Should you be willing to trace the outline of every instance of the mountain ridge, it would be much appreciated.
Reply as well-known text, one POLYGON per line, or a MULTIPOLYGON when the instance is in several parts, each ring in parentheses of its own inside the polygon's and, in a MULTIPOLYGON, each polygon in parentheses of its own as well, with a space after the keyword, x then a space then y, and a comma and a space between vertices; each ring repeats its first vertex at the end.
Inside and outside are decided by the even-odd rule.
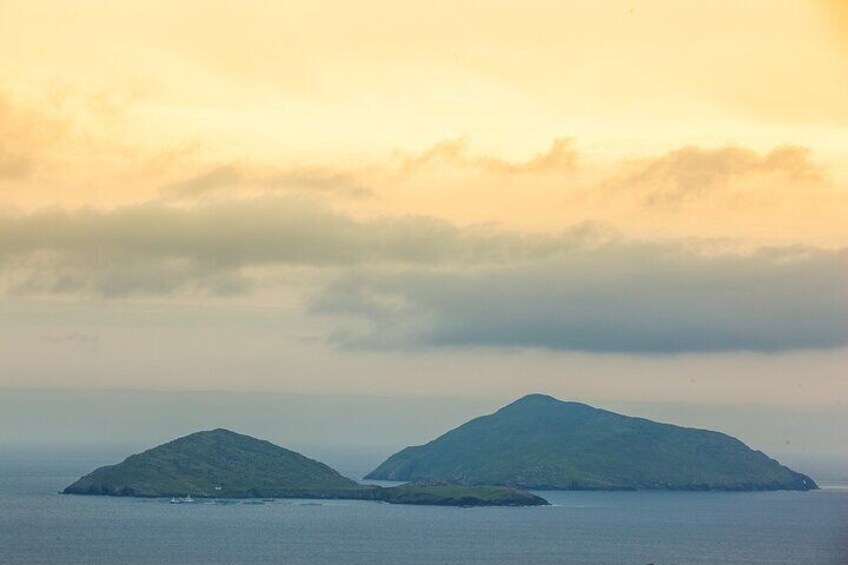
POLYGON ((521 487, 533 490, 613 490, 628 489, 712 490, 810 490, 818 487, 811 478, 791 470, 765 454, 751 449, 738 439, 720 432, 667 424, 620 414, 577 402, 566 402, 541 394, 529 394, 490 414, 477 417, 425 444, 405 448, 390 457, 368 475, 367 479, 402 480, 436 479, 461 484, 489 484, 521 487))

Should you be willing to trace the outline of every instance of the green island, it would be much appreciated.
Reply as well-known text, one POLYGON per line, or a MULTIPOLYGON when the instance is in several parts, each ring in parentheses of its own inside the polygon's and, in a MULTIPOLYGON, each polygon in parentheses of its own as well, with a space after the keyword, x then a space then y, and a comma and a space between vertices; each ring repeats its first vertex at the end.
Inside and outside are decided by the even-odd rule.
POLYGON ((536 490, 710 490, 733 491, 775 490, 811 490, 819 488, 811 478, 788 468, 759 451, 752 450, 739 440, 725 434, 706 430, 681 427, 618 414, 579 403, 561 401, 546 395, 534 394, 522 398, 492 414, 474 419, 424 445, 406 448, 392 456, 365 478, 379 480, 412 481, 428 479, 463 485, 500 485, 536 490))
POLYGON ((403 504, 466 506, 537 506, 550 505, 546 500, 523 489, 511 487, 484 485, 462 485, 432 481, 421 481, 393 487, 383 488, 376 491, 377 500, 392 503, 403 504))
POLYGON ((429 481, 390 487, 364 485, 345 477, 327 465, 266 441, 222 429, 194 433, 129 457, 119 464, 102 467, 81 478, 64 489, 65 494, 122 496, 133 497, 185 497, 221 499, 244 498, 293 498, 369 500, 389 503, 455 506, 529 506, 548 505, 547 501, 524 490, 512 487, 498 486, 455 485, 429 481))

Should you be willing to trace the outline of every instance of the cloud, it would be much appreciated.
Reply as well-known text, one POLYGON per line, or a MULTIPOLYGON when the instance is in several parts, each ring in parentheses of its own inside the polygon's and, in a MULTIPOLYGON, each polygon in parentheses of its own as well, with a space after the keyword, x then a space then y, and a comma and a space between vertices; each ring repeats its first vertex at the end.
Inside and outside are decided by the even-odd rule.
POLYGON ((40 114, 13 102, 0 84, 0 179, 18 179, 28 176, 37 166, 44 154, 64 132, 66 125, 61 120, 40 114))
POLYGON ((596 237, 595 231, 584 227, 566 236, 528 235, 491 229, 462 229, 439 219, 410 216, 359 221, 308 200, 290 197, 258 199, 183 207, 155 203, 117 208, 109 211, 86 209, 76 211, 50 210, 27 214, 0 214, 0 265, 7 290, 22 293, 82 293, 116 296, 127 294, 166 294, 179 291, 204 290, 220 293, 246 292, 251 286, 247 270, 253 267, 354 267, 372 265, 463 265, 504 262, 558 253, 571 237, 596 237))
POLYGON ((0 180, 4 179, 21 177, 28 173, 32 165, 31 149, 25 141, 19 138, 21 127, 19 115, 0 91, 0 180))
POLYGON ((814 185, 821 183, 824 178, 824 172, 810 160, 809 150, 801 147, 791 146, 778 147, 763 156, 750 149, 735 147, 706 148, 695 146, 686 146, 656 158, 645 160, 634 166, 629 171, 610 181, 610 185, 618 190, 633 191, 639 193, 645 205, 671 205, 696 201, 718 191, 739 192, 746 190, 773 191, 775 184, 814 185))
POLYGON ((0 146, 0 179, 7 178, 18 178, 27 174, 31 167, 31 159, 24 153, 18 152, 4 146, 0 146))
MULTIPOLYGON (((218 147, 211 137, 179 136, 142 140, 139 118, 151 109, 142 89, 131 84, 99 88, 71 83, 57 89, 57 94, 28 97, 0 83, 0 204, 32 210, 40 206, 109 206, 154 201, 182 207, 265 197, 299 196, 322 199, 335 208, 362 217, 418 215, 440 218, 458 225, 499 224, 518 230, 554 230, 588 221, 611 224, 630 234, 646 237, 748 238, 772 242, 841 245, 845 242, 848 195, 838 167, 819 165, 808 148, 781 145, 766 153, 734 146, 714 147, 685 146, 666 153, 628 161, 590 143, 583 152, 571 138, 560 137, 524 158, 510 159, 477 149, 463 139, 448 139, 420 153, 399 152, 379 155, 372 152, 306 156, 289 160, 249 157, 232 146, 218 147)), ((47 93, 48 88, 39 83, 28 88, 47 93)))
POLYGON ((161 193, 166 199, 179 200, 188 200, 216 195, 230 197, 246 188, 253 188, 255 193, 265 194, 296 193, 300 192, 341 196, 353 198, 367 198, 375 196, 373 191, 355 178, 352 172, 334 170, 328 167, 306 166, 282 167, 253 167, 236 164, 214 166, 203 172, 168 185, 162 189, 161 193))
POLYGON ((539 153, 523 162, 513 162, 498 157, 485 155, 471 156, 468 151, 467 143, 463 138, 444 140, 420 154, 403 158, 399 167, 399 172, 404 175, 414 174, 423 169, 440 165, 462 168, 476 169, 482 172, 509 175, 543 173, 571 173, 577 168, 578 152, 573 146, 572 140, 568 138, 556 138, 547 151, 539 153))
POLYGON ((248 298, 262 289, 292 290, 311 314, 330 316, 336 324, 332 339, 344 347, 383 348, 471 347, 540 347, 554 350, 654 354, 701 351, 777 351, 787 349, 836 347, 848 344, 848 251, 796 247, 768 248, 752 251, 698 240, 654 242, 632 240, 601 224, 581 224, 557 233, 518 232, 494 227, 460 227, 439 219, 416 216, 384 217, 358 220, 305 199, 288 197, 186 206, 155 203, 104 210, 51 211, 0 215, 0 287, 8 294, 89 296, 93 297, 219 295, 248 298))
POLYGON ((234 185, 242 181, 244 176, 237 168, 231 165, 223 165, 211 169, 207 171, 168 185, 162 191, 163 195, 178 198, 195 197, 205 195, 211 192, 234 185))
POLYGON ((343 315, 362 323, 334 334, 338 344, 353 348, 525 347, 600 353, 668 354, 692 352, 747 351, 770 352, 793 349, 842 347, 848 343, 848 251, 764 250, 751 254, 705 255, 674 245, 636 245, 619 243, 592 249, 578 249, 559 257, 523 265, 462 270, 388 272, 384 271, 350 274, 330 284, 311 306, 315 313, 343 315))

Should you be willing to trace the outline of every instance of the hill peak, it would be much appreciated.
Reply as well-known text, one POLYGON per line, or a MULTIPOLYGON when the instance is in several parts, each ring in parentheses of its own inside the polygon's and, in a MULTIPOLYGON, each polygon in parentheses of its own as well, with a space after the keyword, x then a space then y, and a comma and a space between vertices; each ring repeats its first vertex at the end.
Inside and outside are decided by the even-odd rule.
POLYGON ((267 443, 267 441, 244 434, 239 433, 225 428, 216 428, 209 430, 203 430, 187 434, 174 439, 159 447, 159 448, 176 445, 203 444, 216 444, 221 443, 244 444, 250 444, 267 443))
POLYGON ((513 402, 513 404, 521 403, 540 402, 563 402, 554 397, 546 394, 540 393, 530 393, 520 398, 513 402))
POLYGON ((209 436, 216 437, 214 436, 227 437, 241 437, 253 439, 258 439, 248 436, 244 435, 225 428, 216 428, 209 430, 203 430, 189 434, 182 437, 205 436, 209 436))
POLYGON ((561 400, 552 396, 540 393, 532 393, 524 396, 503 407, 498 411, 508 411, 530 409, 553 409, 558 410, 572 408, 577 408, 601 411, 591 406, 578 402, 561 400))
POLYGON ((531 393, 519 398, 503 408, 547 405, 565 404, 565 402, 546 394, 538 393, 531 393))

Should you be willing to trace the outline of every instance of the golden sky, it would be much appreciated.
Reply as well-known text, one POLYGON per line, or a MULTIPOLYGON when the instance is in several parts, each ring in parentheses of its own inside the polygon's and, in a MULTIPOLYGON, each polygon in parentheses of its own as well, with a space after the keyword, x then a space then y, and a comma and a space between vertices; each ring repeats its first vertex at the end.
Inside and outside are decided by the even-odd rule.
POLYGON ((454 382, 471 366, 462 394, 479 390, 481 376, 494 371, 497 394, 522 393, 528 386, 590 398, 638 399, 644 383, 675 400, 826 403, 846 392, 842 369, 848 356, 848 84, 848 8, 839 0, 520 2, 454 0, 450 2, 66 1, 0 1, 0 289, 7 320, 0 325, 0 386, 255 389, 437 394, 447 383, 426 371, 432 365, 454 382), (816 366, 822 380, 801 385, 779 367, 816 366), (504 351, 517 354, 528 381, 507 378, 504 351), (683 370, 698 374, 701 389, 670 381, 683 370), (411 366, 415 375, 399 383, 391 375, 411 366), (625 384, 636 366, 642 385, 625 384), (557 376, 570 370, 582 374, 565 383, 557 376), (767 398, 760 395, 768 382, 778 383, 767 398), (250 365, 243 379, 226 375, 250 365), (154 351, 162 365, 145 363, 154 351))
POLYGON ((309 189, 336 207, 358 215, 425 214, 464 224, 495 222, 522 229, 551 230, 586 220, 609 223, 626 232, 645 236, 746 237, 842 244, 848 234, 848 47, 844 6, 835 1, 689 2, 657 0, 645 2, 371 2, 2 2, 0 25, 0 205, 27 210, 48 206, 112 206, 161 199, 165 188, 223 170, 239 170, 216 194, 219 199, 309 189), (335 184, 360 186, 359 199, 343 188, 331 195, 335 184))

